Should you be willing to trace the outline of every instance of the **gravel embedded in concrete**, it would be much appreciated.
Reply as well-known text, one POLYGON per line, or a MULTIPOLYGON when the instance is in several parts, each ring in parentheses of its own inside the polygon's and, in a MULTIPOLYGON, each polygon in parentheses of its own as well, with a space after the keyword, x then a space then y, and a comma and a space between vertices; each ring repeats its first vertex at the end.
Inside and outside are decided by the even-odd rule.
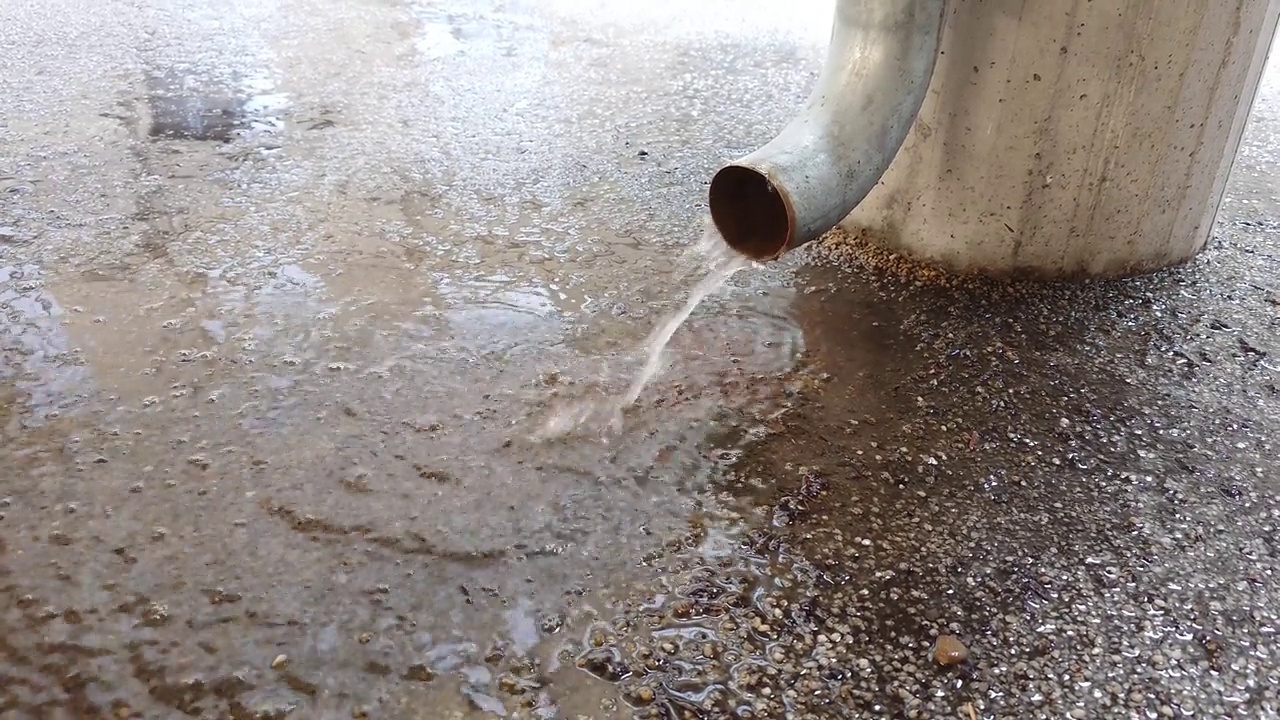
POLYGON ((1280 437, 1280 402, 1270 352, 1280 338, 1274 295, 1274 244, 1230 213, 1213 250, 1188 267, 1137 280, 1079 285, 1003 284, 977 278, 942 278, 835 232, 816 247, 796 311, 805 329, 811 382, 794 397, 795 406, 736 467, 736 487, 760 509, 735 566, 710 561, 670 580, 662 591, 664 614, 639 614, 647 627, 640 653, 670 660, 634 672, 624 683, 662 689, 635 717, 984 717, 1271 717, 1280 711, 1280 657, 1272 639, 1280 623, 1276 533, 1280 519, 1275 438, 1280 437), (698 647, 710 642, 733 664, 699 660, 698 647), (684 618, 681 603, 699 609, 684 618))
POLYGON ((0 36, 16 66, 0 77, 7 133, 0 147, 0 521, 0 716, 417 719, 809 718, 1269 717, 1277 715, 1276 479, 1278 310, 1277 73, 1269 73, 1211 250, 1186 268, 1130 282, 1056 287, 952 277, 836 235, 767 269, 742 274, 675 336, 671 369, 628 416, 626 441, 526 445, 521 438, 549 407, 628 380, 627 355, 693 275, 679 255, 698 223, 705 183, 720 163, 766 141, 804 98, 823 52, 829 7, 811 24, 796 6, 765 2, 555 3, 385 2, 142 0, 114 3, 0 3, 0 36), (963 641, 965 662, 939 664, 939 637, 963 641), (803 341, 808 353, 802 371, 780 375, 803 341))

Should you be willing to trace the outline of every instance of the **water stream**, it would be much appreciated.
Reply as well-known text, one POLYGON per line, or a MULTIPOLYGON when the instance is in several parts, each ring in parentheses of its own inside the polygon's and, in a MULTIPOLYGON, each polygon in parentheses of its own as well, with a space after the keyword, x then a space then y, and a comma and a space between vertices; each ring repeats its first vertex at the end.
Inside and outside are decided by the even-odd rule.
POLYGON ((695 262, 700 261, 707 270, 691 290, 683 306, 665 317, 648 335, 639 349, 645 360, 624 393, 615 396, 580 400, 554 411, 536 435, 538 439, 546 440, 563 437, 581 430, 606 430, 613 434, 621 432, 624 410, 636 402, 647 385, 662 369, 664 352, 674 335, 704 300, 722 287, 735 273, 752 265, 752 261, 731 249, 723 240, 712 223, 707 222, 701 240, 686 254, 695 262))
POLYGON ((661 368, 663 352, 676 332, 703 300, 724 285, 732 275, 750 265, 750 260, 734 251, 723 242, 713 226, 707 230, 697 248, 706 257, 707 273, 693 288, 684 306, 677 312, 671 314, 650 333, 642 347, 646 354, 646 361, 633 380, 622 400, 623 408, 632 405, 639 397, 645 386, 661 368))

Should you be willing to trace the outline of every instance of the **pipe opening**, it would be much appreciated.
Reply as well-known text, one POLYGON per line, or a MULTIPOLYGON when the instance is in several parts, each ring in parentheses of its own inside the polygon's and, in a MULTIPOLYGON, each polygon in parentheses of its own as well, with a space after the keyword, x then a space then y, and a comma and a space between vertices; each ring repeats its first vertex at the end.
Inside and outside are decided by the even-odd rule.
POLYGON ((756 261, 770 260, 782 254, 790 243, 792 228, 792 212, 786 199, 764 174, 744 166, 730 165, 723 168, 713 177, 709 191, 709 204, 712 220, 727 244, 736 251, 756 261))

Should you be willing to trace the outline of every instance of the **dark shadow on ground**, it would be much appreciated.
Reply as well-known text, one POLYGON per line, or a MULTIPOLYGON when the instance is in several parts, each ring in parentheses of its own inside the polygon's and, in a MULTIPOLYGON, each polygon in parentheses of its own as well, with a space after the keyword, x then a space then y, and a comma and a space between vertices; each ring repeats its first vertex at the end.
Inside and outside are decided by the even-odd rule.
MULTIPOLYGON (((884 257, 876 271, 814 268, 795 306, 814 364, 829 375, 827 384, 786 418, 782 432, 751 453, 741 468, 745 478, 771 478, 777 541, 813 568, 810 613, 848 625, 852 635, 843 676, 828 689, 846 716, 953 717, 970 709, 985 717, 1237 716, 1260 717, 1277 712, 1274 636, 1277 621, 1277 452, 1277 299, 1269 270, 1234 251, 1253 242, 1227 235, 1218 251, 1191 267, 1137 280, 1076 286, 999 286, 981 281, 939 280, 884 257), (957 635, 973 655, 955 670, 937 666, 929 651, 939 634, 957 635), (792 478, 821 476, 827 490, 817 497, 798 498, 792 478)), ((833 242, 816 256, 868 256, 833 242)))

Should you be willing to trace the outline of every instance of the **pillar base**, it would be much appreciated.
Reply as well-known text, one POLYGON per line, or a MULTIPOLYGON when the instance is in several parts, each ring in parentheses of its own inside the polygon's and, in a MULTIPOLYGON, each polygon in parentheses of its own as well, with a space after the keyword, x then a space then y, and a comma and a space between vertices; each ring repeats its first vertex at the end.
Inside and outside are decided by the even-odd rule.
POLYGON ((1207 243, 1280 16, 1280 0, 1219 0, 1211 5, 1195 0, 1065 0, 1060 3, 1026 3, 1021 0, 955 0, 948 12, 940 56, 928 95, 909 136, 880 183, 841 225, 851 234, 902 255, 958 273, 1008 277, 1058 278, 1128 276, 1178 265, 1195 257, 1207 243))

